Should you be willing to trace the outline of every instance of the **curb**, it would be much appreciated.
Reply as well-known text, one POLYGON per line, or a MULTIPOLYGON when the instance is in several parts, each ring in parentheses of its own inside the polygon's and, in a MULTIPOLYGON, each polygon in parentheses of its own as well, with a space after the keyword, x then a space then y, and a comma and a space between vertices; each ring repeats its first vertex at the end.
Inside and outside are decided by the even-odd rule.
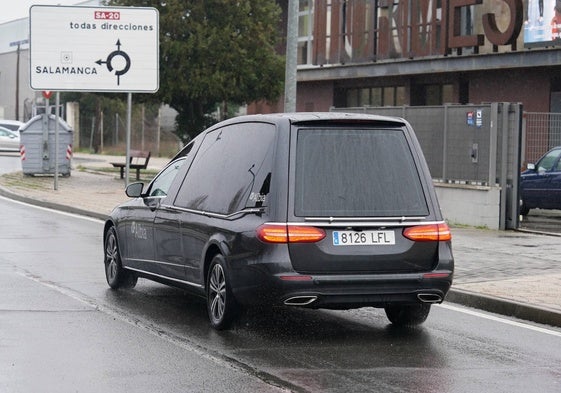
POLYGON ((458 289, 450 289, 446 297, 446 301, 502 315, 542 324, 561 327, 561 315, 558 311, 543 307, 536 306, 507 299, 485 295, 469 291, 458 289))
POLYGON ((108 219, 108 215, 94 212, 88 210, 77 208, 70 206, 59 204, 51 202, 39 200, 28 197, 22 196, 14 193, 0 186, 0 196, 17 201, 22 202, 33 205, 50 209, 55 210, 63 211, 69 213, 98 219, 104 221, 108 219))

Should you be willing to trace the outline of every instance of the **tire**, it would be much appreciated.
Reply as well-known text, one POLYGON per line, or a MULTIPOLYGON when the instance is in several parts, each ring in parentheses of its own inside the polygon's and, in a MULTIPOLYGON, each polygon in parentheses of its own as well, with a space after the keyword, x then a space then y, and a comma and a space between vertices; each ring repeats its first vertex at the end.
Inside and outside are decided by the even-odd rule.
POLYGON ((208 316, 212 327, 217 330, 223 330, 229 328, 239 311, 239 307, 232 293, 226 272, 225 259, 221 254, 217 254, 212 260, 210 264, 206 281, 206 295, 208 316))
POLYGON ((431 304, 419 303, 421 304, 407 305, 394 305, 385 307, 386 314, 391 323, 397 326, 414 326, 422 324, 427 318, 430 312, 431 304))
POLYGON ((105 274, 108 285, 113 289, 126 288, 132 288, 136 285, 138 278, 134 273, 123 268, 121 261, 115 228, 111 227, 107 232, 104 244, 105 248, 104 253, 105 274))

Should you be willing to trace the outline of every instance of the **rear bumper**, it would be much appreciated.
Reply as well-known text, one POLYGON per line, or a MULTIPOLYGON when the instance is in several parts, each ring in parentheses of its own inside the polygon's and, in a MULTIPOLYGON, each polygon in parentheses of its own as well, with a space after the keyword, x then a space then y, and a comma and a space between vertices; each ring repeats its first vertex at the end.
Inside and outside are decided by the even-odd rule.
POLYGON ((438 290, 431 289, 427 291, 415 291, 407 293, 388 293, 366 294, 339 294, 298 295, 290 297, 284 300, 284 305, 319 309, 319 308, 336 309, 348 309, 364 307, 384 307, 389 305, 402 304, 435 303, 440 303, 444 300, 445 294, 438 290), (422 298, 431 299, 430 301, 421 300, 422 298))
POLYGON ((267 303, 273 304, 314 308, 347 309, 365 307, 384 307, 393 304, 442 303, 452 283, 453 271, 438 271, 439 278, 426 278, 423 273, 392 274, 382 275, 313 275, 309 276, 295 274, 287 275, 279 274, 267 277, 263 277, 258 281, 253 281, 258 285, 252 285, 248 282, 243 285, 234 285, 234 294, 240 303, 248 305, 267 303))

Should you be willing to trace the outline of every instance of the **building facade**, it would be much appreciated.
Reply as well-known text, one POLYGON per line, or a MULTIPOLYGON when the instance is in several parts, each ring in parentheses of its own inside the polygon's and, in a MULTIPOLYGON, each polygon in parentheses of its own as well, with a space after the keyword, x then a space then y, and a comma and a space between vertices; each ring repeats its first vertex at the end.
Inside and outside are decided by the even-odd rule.
MULTIPOLYGON (((299 0, 298 30, 297 111, 325 111, 333 107, 384 106, 422 106, 452 103, 462 104, 488 102, 521 102, 527 112, 561 112, 561 0, 299 0)), ((265 105, 250 106, 250 112, 266 111, 265 105)), ((288 2, 280 2, 286 15, 288 2)))

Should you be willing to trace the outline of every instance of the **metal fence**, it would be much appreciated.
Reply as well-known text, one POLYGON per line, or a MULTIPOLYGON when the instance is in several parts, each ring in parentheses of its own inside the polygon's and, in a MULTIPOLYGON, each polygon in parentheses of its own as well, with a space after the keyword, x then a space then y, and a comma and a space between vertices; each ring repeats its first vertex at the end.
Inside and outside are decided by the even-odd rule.
POLYGON ((542 155, 553 147, 561 145, 561 113, 550 113, 524 112, 524 124, 525 136, 523 140, 522 159, 522 164, 535 163, 542 155))
MULTIPOLYGON (((125 151, 126 143, 126 112, 113 110, 98 113, 94 116, 90 115, 80 116, 78 143, 80 148, 99 153, 120 154, 125 151)), ((160 126, 160 120, 157 115, 150 116, 140 109, 136 108, 132 111, 131 122, 131 149, 151 151, 154 156, 170 156, 176 153, 182 146, 180 139, 171 131, 160 126)))
POLYGON ((509 173, 505 174, 504 170, 514 163, 518 162, 521 115, 521 108, 520 104, 500 103, 478 105, 453 105, 412 107, 408 106, 398 107, 376 107, 332 108, 332 111, 347 112, 358 112, 401 117, 407 120, 414 128, 426 158, 433 179, 441 182, 490 186, 498 185, 503 177, 510 179, 518 173, 509 173))
POLYGON ((502 190, 500 198, 500 228, 514 228, 518 226, 518 184, 521 165, 520 150, 522 135, 522 105, 515 103, 490 103, 478 105, 453 105, 414 107, 407 106, 399 107, 376 107, 332 108, 332 111, 345 112, 358 112, 401 117, 407 120, 413 127, 423 151, 433 179, 437 182, 470 186, 498 187, 502 190))

